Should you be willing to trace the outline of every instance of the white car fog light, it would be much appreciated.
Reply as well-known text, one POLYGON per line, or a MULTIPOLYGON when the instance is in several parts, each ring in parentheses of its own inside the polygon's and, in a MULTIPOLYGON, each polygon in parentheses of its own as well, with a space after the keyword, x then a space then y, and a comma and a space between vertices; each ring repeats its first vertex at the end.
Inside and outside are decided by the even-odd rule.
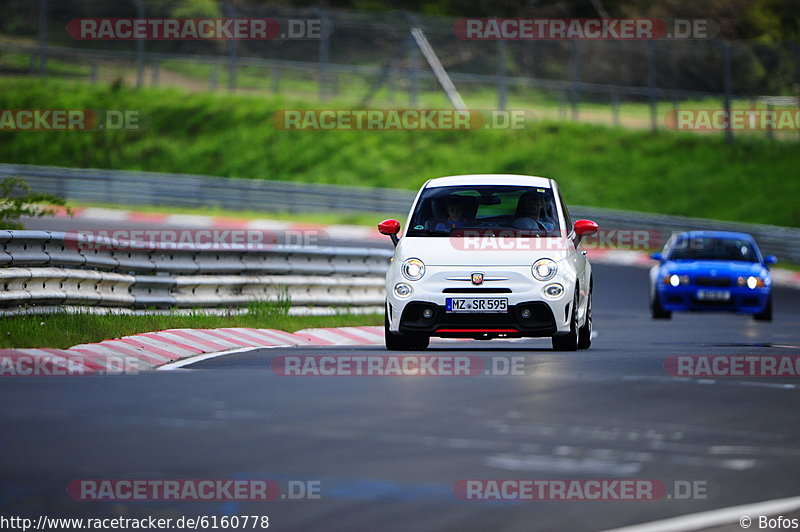
POLYGON ((427 308, 423 310, 422 315, 424 319, 429 319, 433 317, 433 312, 431 309, 427 308))
POLYGON ((397 283, 394 288, 394 292, 396 296, 403 298, 410 296, 413 290, 412 290, 411 286, 405 283, 397 283))
POLYGON ((425 273, 425 265, 420 259, 414 258, 410 258, 403 262, 401 270, 404 277, 409 280, 414 281, 421 279, 425 273))
POLYGON ((564 294, 564 289, 562 285, 557 283, 553 283, 546 286, 543 291, 545 296, 546 297, 555 299, 560 297, 564 294))
POLYGON ((532 314, 530 309, 526 308, 520 312, 520 316, 524 319, 528 319, 530 318, 532 314))
POLYGON ((544 258, 536 261, 533 265, 531 270, 533 277, 540 281, 547 281, 551 279, 556 275, 558 268, 556 263, 550 259, 544 258))

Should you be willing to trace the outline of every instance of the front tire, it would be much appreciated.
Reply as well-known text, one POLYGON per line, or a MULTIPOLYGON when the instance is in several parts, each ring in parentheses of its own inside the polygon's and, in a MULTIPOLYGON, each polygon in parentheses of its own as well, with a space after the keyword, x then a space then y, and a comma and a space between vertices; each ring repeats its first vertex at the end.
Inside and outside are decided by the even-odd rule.
POLYGON ((592 338, 592 289, 590 284, 590 289, 588 297, 585 324, 578 330, 578 349, 587 349, 591 346, 592 338))
POLYGON ((392 333, 389 328, 388 314, 385 314, 384 326, 385 330, 385 343, 386 349, 391 351, 408 350, 425 350, 429 345, 430 341, 430 337, 423 335, 408 335, 400 333, 392 333))
POLYGON ((671 319, 671 312, 664 309, 661 304, 659 298, 657 289, 654 291, 651 302, 651 315, 652 319, 663 319, 667 320, 671 319))
POLYGON ((772 296, 771 293, 768 297, 766 306, 762 311, 753 315, 753 318, 758 321, 772 321, 772 296))
POLYGON ((578 336, 577 315, 578 296, 577 298, 577 287, 572 307, 570 328, 570 332, 566 335, 554 336, 552 338, 552 347, 554 351, 577 351, 579 342, 578 336))

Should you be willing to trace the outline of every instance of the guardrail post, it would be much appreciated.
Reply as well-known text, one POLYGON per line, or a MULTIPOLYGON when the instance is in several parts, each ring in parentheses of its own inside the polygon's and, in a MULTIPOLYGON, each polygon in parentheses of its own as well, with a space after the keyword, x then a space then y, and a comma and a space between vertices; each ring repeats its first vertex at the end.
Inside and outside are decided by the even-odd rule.
POLYGON ((39 77, 45 77, 46 73, 47 51, 47 10, 47 0, 40 0, 39 5, 39 77))
MULTIPOLYGON (((136 69, 137 73, 136 78, 136 87, 140 89, 144 84, 145 39, 136 39, 136 69)), ((145 6, 143 0, 134 0, 134 4, 136 5, 137 17, 138 19, 142 19, 146 18, 145 6)))

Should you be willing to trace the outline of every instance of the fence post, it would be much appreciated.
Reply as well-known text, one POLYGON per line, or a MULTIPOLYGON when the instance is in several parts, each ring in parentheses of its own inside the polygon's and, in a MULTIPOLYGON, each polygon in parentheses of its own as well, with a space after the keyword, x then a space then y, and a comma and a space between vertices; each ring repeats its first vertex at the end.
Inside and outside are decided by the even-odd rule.
POLYGON ((724 111, 729 120, 726 128, 726 140, 728 144, 732 144, 734 140, 734 134, 732 129, 730 120, 731 114, 732 73, 732 64, 731 49, 729 45, 720 40, 716 41, 722 50, 723 56, 724 111))
POLYGON ((498 63, 497 70, 498 110, 505 111, 507 102, 507 74, 506 70, 507 50, 507 46, 506 41, 501 39, 497 41, 497 59, 498 63))
POLYGON ((412 108, 416 108, 418 104, 418 99, 419 89, 418 85, 419 51, 412 37, 409 32, 408 44, 409 48, 409 106, 412 108))
POLYGON ((647 40, 648 52, 648 94, 651 122, 651 130, 656 133, 657 130, 657 80, 656 57, 655 43, 651 40, 647 40))
POLYGON ((273 94, 278 94, 280 91, 280 87, 281 69, 277 67, 273 67, 271 70, 271 90, 273 94))
MULTIPOLYGON (((136 39, 136 87, 139 88, 144 85, 144 69, 145 39, 136 39)), ((133 0, 136 7, 137 15, 136 15, 138 19, 142 19, 146 18, 145 6, 143 0, 133 0)))
MULTIPOLYGON (((237 62, 237 48, 238 42, 233 39, 227 40, 228 54, 228 68, 229 72, 228 79, 228 88, 229 92, 234 92, 236 88, 237 62)), ((235 8, 227 1, 223 0, 223 10, 227 18, 236 18, 235 8)))
POLYGON ((571 59, 570 63, 571 67, 571 81, 570 86, 572 113, 572 120, 576 122, 579 118, 579 112, 578 108, 579 102, 579 90, 578 85, 580 81, 580 61, 579 40, 571 40, 571 59))
POLYGON ((46 31, 47 21, 47 0, 40 0, 39 5, 40 8, 39 13, 39 45, 40 49, 39 54, 39 76, 43 78, 46 74, 47 50, 47 35, 46 31))
MULTIPOLYGON (((770 120, 766 121, 767 132, 767 136, 770 140, 773 139, 773 130, 771 126, 770 125, 770 120)), ((772 103, 768 103, 767 106, 768 116, 771 116, 771 114, 774 110, 774 107, 772 103)))
POLYGON ((94 54, 91 59, 91 82, 95 84, 98 80, 99 75, 98 68, 98 59, 94 54))
POLYGON ((619 108, 619 93, 616 87, 611 89, 612 113, 613 121, 613 125, 618 126, 620 121, 619 108))
POLYGON ((209 87, 210 91, 216 91, 218 84, 218 69, 219 67, 218 62, 214 62, 211 66, 210 70, 209 81, 209 87))
POLYGON ((320 8, 317 13, 320 18, 321 35, 319 41, 318 59, 319 65, 319 88, 318 86, 320 100, 326 99, 329 93, 327 85, 328 81, 328 69, 330 57, 330 21, 324 8, 320 8))
POLYGON ((154 86, 158 86, 159 80, 159 75, 160 65, 158 61, 157 61, 152 64, 151 79, 151 85, 154 86))

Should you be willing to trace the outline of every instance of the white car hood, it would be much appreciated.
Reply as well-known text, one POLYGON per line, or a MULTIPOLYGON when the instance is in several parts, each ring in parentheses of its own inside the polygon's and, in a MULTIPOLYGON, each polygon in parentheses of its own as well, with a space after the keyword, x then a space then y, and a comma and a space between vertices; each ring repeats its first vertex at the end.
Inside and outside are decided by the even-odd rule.
POLYGON ((562 237, 522 238, 505 238, 483 237, 475 239, 440 237, 402 237, 399 243, 395 255, 399 261, 414 257, 420 259, 428 266, 529 266, 541 258, 549 258, 557 262, 566 258, 573 243, 562 237))

